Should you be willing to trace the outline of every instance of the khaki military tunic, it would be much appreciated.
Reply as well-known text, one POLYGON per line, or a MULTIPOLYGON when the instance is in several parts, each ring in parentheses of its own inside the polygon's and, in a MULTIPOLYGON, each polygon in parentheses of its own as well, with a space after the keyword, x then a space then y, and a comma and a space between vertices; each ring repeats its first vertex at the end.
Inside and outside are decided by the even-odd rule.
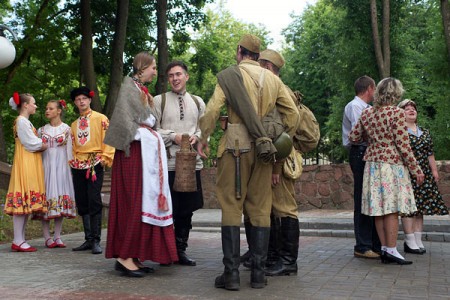
MULTIPOLYGON (((249 151, 241 154, 241 187, 242 199, 237 199, 235 195, 235 159, 232 153, 226 150, 226 142, 228 131, 225 131, 224 137, 220 141, 218 149, 218 167, 216 187, 217 196, 222 209, 222 226, 240 226, 243 210, 245 210, 252 225, 260 227, 270 227, 270 214, 272 203, 271 179, 273 166, 257 160, 253 142, 249 151)), ((258 116, 264 116, 277 105, 278 110, 282 116, 286 126, 286 132, 292 137, 297 127, 298 121, 297 109, 280 79, 267 70, 260 67, 257 62, 249 60, 243 60, 239 65, 247 92, 258 116), (262 84, 262 89, 259 88, 259 81, 262 72, 266 72, 262 84)), ((227 104, 225 95, 221 87, 217 84, 214 92, 206 107, 205 115, 200 119, 201 141, 206 144, 207 139, 213 132, 222 107, 227 104)), ((242 124, 240 117, 227 105, 228 120, 230 124, 242 124)))
MULTIPOLYGON (((286 175, 281 171, 280 178, 280 183, 273 187, 272 191, 273 195, 272 212, 274 216, 279 218, 284 217, 290 217, 296 219, 298 218, 298 205, 295 198, 295 180, 292 179, 285 176, 286 175)), ((290 96, 295 104, 297 104, 297 99, 292 90, 287 86, 285 86, 290 96)), ((297 131, 301 129, 298 126, 297 131)))

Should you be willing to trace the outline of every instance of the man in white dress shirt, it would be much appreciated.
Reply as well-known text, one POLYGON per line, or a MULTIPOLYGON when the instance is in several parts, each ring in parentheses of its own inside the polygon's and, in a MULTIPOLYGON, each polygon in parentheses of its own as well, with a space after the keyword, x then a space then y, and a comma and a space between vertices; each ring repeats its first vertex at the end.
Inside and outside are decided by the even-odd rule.
POLYGON ((379 258, 381 245, 377 234, 373 217, 368 216, 361 214, 362 188, 365 163, 363 158, 368 144, 351 144, 348 137, 349 133, 360 117, 363 110, 371 106, 368 104, 372 101, 376 86, 374 80, 367 76, 362 76, 356 80, 354 85, 356 97, 346 105, 344 112, 342 126, 342 136, 343 144, 349 151, 349 161, 354 178, 354 231, 356 242, 354 249, 354 256, 364 258, 379 258))

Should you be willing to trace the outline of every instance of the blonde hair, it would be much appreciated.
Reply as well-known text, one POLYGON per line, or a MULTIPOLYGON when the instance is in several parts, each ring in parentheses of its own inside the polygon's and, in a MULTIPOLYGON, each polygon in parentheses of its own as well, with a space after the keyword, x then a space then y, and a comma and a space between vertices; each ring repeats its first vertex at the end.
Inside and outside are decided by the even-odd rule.
MULTIPOLYGON (((151 66, 155 59, 150 53, 146 51, 142 51, 135 56, 133 62, 133 76, 137 76, 138 80, 142 85, 142 82, 140 82, 140 77, 142 76, 143 70, 151 66)), ((153 98, 149 93, 148 95, 141 91, 141 99, 144 105, 147 104, 153 107, 153 98)))
POLYGON ((142 74, 143 70, 150 66, 153 62, 156 59, 146 51, 144 51, 139 53, 134 57, 133 64, 133 75, 137 75, 138 77, 142 76, 142 74))
POLYGON ((380 81, 377 86, 374 95, 374 109, 377 109, 381 107, 392 105, 396 104, 401 98, 404 92, 402 84, 399 80, 391 77, 389 77, 380 81))
POLYGON ((25 94, 20 94, 19 97, 20 101, 18 105, 17 106, 17 111, 18 109, 19 113, 23 106, 22 105, 26 103, 30 103, 31 99, 35 98, 32 95, 28 93, 23 93, 25 94))
POLYGON ((52 99, 54 100, 49 100, 47 104, 51 103, 55 103, 56 104, 56 108, 61 110, 60 119, 63 120, 64 118, 65 113, 65 109, 62 104, 62 103, 60 102, 64 100, 56 100, 52 99))

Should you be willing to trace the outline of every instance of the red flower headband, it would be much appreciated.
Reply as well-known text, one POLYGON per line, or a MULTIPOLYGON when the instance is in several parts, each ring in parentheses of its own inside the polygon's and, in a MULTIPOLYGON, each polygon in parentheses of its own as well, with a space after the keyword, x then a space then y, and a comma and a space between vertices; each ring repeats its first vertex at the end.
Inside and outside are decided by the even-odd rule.
POLYGON ((65 100, 61 99, 62 100, 59 100, 60 105, 64 108, 62 109, 66 109, 67 108, 65 100))
POLYGON ((16 105, 19 105, 20 103, 20 99, 19 94, 18 92, 14 92, 13 94, 13 98, 16 105))
POLYGON ((90 98, 93 98, 95 94, 94 91, 90 91, 89 94, 90 98))

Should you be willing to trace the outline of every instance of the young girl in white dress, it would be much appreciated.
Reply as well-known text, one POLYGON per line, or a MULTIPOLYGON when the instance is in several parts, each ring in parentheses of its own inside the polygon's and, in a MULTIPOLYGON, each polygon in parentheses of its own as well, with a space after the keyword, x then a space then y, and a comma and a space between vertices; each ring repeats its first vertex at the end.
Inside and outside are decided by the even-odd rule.
POLYGON ((39 129, 38 134, 48 146, 47 150, 43 152, 43 163, 45 176, 46 196, 48 209, 47 213, 39 216, 42 220, 43 233, 45 240, 45 246, 49 248, 62 248, 66 247, 61 238, 61 234, 63 218, 76 218, 76 207, 74 197, 74 191, 71 173, 68 162, 72 157, 72 146, 70 126, 62 122, 62 119, 66 105, 64 100, 50 100, 46 106, 45 115, 50 122, 39 129), (54 234, 53 239, 50 235, 50 220, 54 219, 54 234))
POLYGON ((42 141, 38 136, 35 128, 29 120, 30 115, 35 114, 37 107, 34 97, 29 94, 22 94, 14 93, 14 95, 9 101, 11 108, 19 112, 19 116, 15 120, 13 129, 15 141, 15 148, 11 176, 4 210, 6 214, 13 216, 14 238, 11 248, 12 251, 21 252, 33 252, 38 249, 29 245, 25 239, 25 229, 29 214, 43 213, 47 213, 47 208, 41 152, 47 149, 47 144, 42 141))

